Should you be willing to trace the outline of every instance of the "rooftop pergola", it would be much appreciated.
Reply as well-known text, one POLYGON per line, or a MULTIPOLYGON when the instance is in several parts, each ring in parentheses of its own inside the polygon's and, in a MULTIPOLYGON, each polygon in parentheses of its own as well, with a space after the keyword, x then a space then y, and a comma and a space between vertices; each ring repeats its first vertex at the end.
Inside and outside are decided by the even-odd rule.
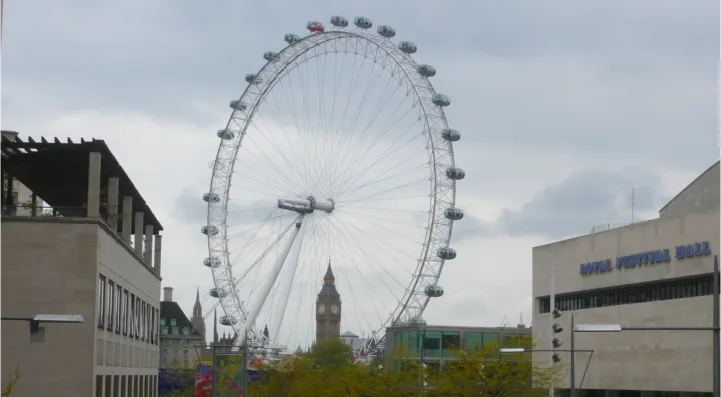
MULTIPOLYGON (((143 213, 143 226, 153 225, 153 234, 158 234, 163 228, 131 180, 103 140, 98 140, 73 142, 69 137, 65 143, 56 138, 51 141, 41 138, 39 142, 29 138, 24 143, 19 137, 11 140, 3 136, 1 148, 3 173, 7 173, 7 177, 17 180, 38 196, 51 207, 56 208, 61 212, 63 208, 78 209, 87 207, 90 175, 90 153, 100 153, 100 188, 101 196, 108 192, 108 181, 114 177, 118 179, 118 197, 132 197, 132 213, 143 213)), ((17 205, 17 203, 7 203, 8 196, 3 185, 2 200, 5 205, 17 205)), ((119 219, 123 219, 123 205, 116 205, 119 219)), ((108 205, 107 198, 100 197, 101 205, 108 205)), ((131 230, 135 230, 135 225, 131 225, 131 230)), ((136 218, 132 217, 134 223, 136 218)))

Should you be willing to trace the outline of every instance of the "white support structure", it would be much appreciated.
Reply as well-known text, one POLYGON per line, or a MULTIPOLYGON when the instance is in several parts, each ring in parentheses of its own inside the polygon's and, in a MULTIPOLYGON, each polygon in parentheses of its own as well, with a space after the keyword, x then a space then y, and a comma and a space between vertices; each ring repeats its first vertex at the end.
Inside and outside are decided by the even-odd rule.
POLYGON ((273 319, 273 323, 271 326, 271 339, 273 344, 279 344, 278 337, 283 318, 285 313, 292 288, 302 248, 305 227, 300 231, 295 245, 290 255, 289 272, 286 282, 283 286, 284 288, 279 291, 282 302, 275 312, 278 315, 273 319))
POLYGON ((304 214, 301 213, 297 218, 295 223, 295 227, 291 234, 288 242, 277 258, 269 275, 265 278, 265 282, 262 286, 251 309, 244 326, 241 336, 236 343, 241 345, 247 342, 248 330, 254 328, 254 323, 264 304, 272 288, 276 281, 296 238, 301 230, 304 214))

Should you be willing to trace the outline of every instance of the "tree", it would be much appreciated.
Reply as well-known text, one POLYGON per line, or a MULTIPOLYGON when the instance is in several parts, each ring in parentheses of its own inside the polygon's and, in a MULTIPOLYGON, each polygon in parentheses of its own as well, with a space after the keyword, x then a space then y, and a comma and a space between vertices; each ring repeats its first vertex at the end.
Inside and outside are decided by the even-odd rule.
POLYGON ((558 366, 550 367, 540 367, 534 364, 530 354, 525 353, 501 354, 499 350, 503 347, 519 347, 531 350, 533 345, 530 336, 519 336, 508 340, 503 344, 494 343, 469 351, 457 351, 452 353, 453 359, 448 361, 446 367, 442 372, 432 373, 427 373, 427 378, 431 391, 430 395, 437 396, 531 397, 547 395, 550 387, 556 387, 561 379, 563 368, 558 366))
POLYGON ((20 379, 19 366, 16 366, 13 371, 9 373, 8 381, 4 387, 3 386, 1 397, 9 397, 11 394, 18 380, 20 379))

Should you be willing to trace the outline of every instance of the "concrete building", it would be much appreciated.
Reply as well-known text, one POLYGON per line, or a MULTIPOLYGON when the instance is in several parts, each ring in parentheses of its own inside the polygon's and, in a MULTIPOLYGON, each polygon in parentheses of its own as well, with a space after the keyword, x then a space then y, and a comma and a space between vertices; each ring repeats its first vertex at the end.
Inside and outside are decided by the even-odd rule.
POLYGON ((62 396, 151 396, 156 396, 159 355, 158 329, 161 261, 161 225, 105 143, 99 140, 63 143, 59 141, 8 139, 3 136, 2 145, 2 258, 2 383, 8 382, 8 369, 18 366, 21 377, 12 393, 13 397, 62 396), (30 318, 38 314, 81 314, 85 321, 81 324, 43 324, 39 332, 31 334, 26 321, 10 321, 5 318, 30 318), (18 181, 32 193, 30 213, 18 214, 11 188, 18 181), (47 207, 40 211, 36 208, 41 198, 47 207))
MULTIPOLYGON (((163 299, 160 306, 160 368, 195 368, 205 349, 205 340, 203 334, 196 329, 194 325, 188 318, 180 307, 177 302, 173 301, 173 287, 163 287, 163 299)), ((196 299, 196 307, 200 306, 199 293, 196 299)), ((202 320, 202 310, 200 314, 202 320)))
MULTIPOLYGON (((712 279, 714 255, 719 250, 719 165, 718 161, 662 208, 658 218, 533 248, 534 341, 539 348, 550 348, 552 316, 550 312, 550 282, 553 265, 555 274, 556 308, 565 312, 557 321, 564 330, 557 337, 569 348, 571 313, 576 324, 612 324, 630 327, 711 327, 713 318, 712 279)), ((581 375, 588 364, 588 371, 582 384, 578 375, 576 384, 581 390, 580 396, 710 396, 712 389, 712 331, 632 331, 607 333, 576 333, 576 349, 593 350, 594 354, 576 353, 576 371, 581 375)), ((551 355, 538 353, 538 360, 549 366, 551 355)), ((559 353, 564 363, 569 364, 569 353, 559 353)), ((565 387, 570 387, 570 380, 565 378, 565 387)))
POLYGON ((471 327, 419 325, 408 325, 404 324, 387 328, 385 336, 385 364, 388 369, 401 370, 404 362, 413 361, 417 363, 421 361, 429 367, 440 369, 444 368, 447 361, 453 359, 451 352, 458 348, 465 350, 471 350, 491 344, 507 347, 518 347, 509 345, 509 341, 521 335, 531 336, 531 329, 520 325, 516 328, 508 327, 471 327), (401 359, 398 358, 396 352, 400 352, 405 356, 401 359))

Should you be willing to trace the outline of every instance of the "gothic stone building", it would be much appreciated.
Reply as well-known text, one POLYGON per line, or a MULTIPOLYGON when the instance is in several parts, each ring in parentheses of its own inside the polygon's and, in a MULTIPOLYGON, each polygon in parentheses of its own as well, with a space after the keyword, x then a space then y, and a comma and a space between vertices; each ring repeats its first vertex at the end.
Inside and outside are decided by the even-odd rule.
POLYGON ((337 290, 335 284, 335 278, 331 269, 330 260, 327 271, 323 279, 323 285, 321 290, 317 297, 316 306, 316 340, 315 342, 319 344, 331 339, 340 339, 341 304, 340 295, 337 290))

